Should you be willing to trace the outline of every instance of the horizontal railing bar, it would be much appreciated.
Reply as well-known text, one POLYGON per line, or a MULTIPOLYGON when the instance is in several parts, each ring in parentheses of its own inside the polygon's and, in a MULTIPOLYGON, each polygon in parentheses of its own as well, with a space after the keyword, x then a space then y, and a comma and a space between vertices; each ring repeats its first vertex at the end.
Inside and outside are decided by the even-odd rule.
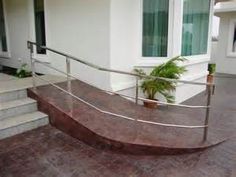
POLYGON ((62 52, 56 50, 45 46, 42 46, 34 42, 29 41, 27 42, 33 45, 37 45, 36 46, 46 50, 48 50, 50 51, 74 60, 88 66, 98 70, 103 71, 120 74, 132 76, 141 78, 154 79, 171 82, 176 82, 195 85, 201 85, 210 86, 214 86, 214 84, 210 83, 205 83, 190 81, 174 79, 165 78, 161 77, 157 77, 151 76, 142 75, 134 73, 117 70, 104 68, 97 65, 91 63, 78 58, 62 52))
POLYGON ((114 113, 107 111, 105 111, 90 103, 71 93, 67 91, 53 83, 47 80, 40 77, 36 74, 34 76, 39 79, 46 82, 60 90, 68 94, 77 99, 83 103, 89 106, 102 113, 113 116, 121 118, 132 121, 136 121, 141 123, 145 123, 147 124, 160 126, 167 127, 181 128, 190 129, 200 129, 208 127, 209 126, 202 125, 204 126, 190 126, 184 125, 172 124, 160 123, 151 121, 147 121, 130 117, 114 113))
MULTIPOLYGON (((147 99, 139 97, 138 96, 138 100, 142 101, 146 101, 155 103, 163 105, 179 107, 186 108, 197 108, 201 109, 205 108, 205 109, 209 107, 205 106, 196 106, 180 104, 169 103, 158 101, 147 99)), ((41 61, 37 59, 33 58, 32 59, 37 63, 39 63, 56 71, 72 78, 76 80, 81 81, 78 78, 72 75, 62 71, 52 66, 48 65, 41 61)), ((105 90, 101 89, 100 89, 101 91, 106 92, 108 93, 117 95, 128 98, 135 99, 135 97, 130 96, 122 94, 115 92, 105 90)))

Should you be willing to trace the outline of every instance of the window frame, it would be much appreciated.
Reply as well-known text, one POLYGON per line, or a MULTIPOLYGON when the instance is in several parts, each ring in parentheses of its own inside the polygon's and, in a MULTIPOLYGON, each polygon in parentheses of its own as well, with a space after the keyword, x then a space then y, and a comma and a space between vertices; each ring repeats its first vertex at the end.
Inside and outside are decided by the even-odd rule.
POLYGON ((3 10, 3 14, 5 26, 6 37, 7 47, 7 52, 1 51, 0 52, 0 57, 3 58, 9 58, 11 57, 10 52, 11 54, 10 50, 10 46, 9 35, 8 23, 7 18, 6 7, 5 0, 2 0, 3 10))
MULTIPOLYGON (((31 0, 29 5, 30 11, 30 26, 31 30, 30 38, 31 40, 36 42, 36 35, 35 18, 35 11, 34 0, 32 2, 31 0)), ((46 0, 42 0, 44 1, 44 8, 45 26, 45 34, 46 46, 50 45, 49 44, 49 39, 48 20, 48 13, 47 9, 46 0)), ((35 46, 33 46, 34 51, 33 53, 33 57, 41 61, 46 63, 50 63, 49 54, 48 50, 47 52, 46 50, 46 54, 38 54, 37 51, 37 47, 35 46)))
POLYGON ((141 9, 140 18, 141 23, 140 24, 140 37, 139 42, 140 40, 139 49, 139 59, 138 63, 146 63, 146 64, 150 63, 154 63, 158 62, 158 63, 165 60, 171 56, 172 50, 172 40, 173 33, 171 29, 173 28, 173 16, 174 0, 169 0, 169 8, 168 31, 168 37, 167 52, 167 56, 165 57, 147 57, 143 56, 143 6, 144 0, 141 0, 140 9, 141 9))
POLYGON ((236 57, 236 52, 233 52, 232 49, 233 39, 234 35, 234 31, 236 27, 236 19, 230 19, 229 24, 228 36, 227 47, 227 57, 234 58, 236 57))
MULTIPOLYGON (((214 8, 214 0, 210 0, 210 9, 209 16, 208 33, 208 38, 207 53, 205 54, 192 55, 188 56, 182 56, 190 60, 194 60, 202 58, 210 58, 211 56, 211 36, 212 30, 211 25, 212 27, 212 21, 214 20, 212 20, 214 8)), ((182 17, 181 18, 181 29, 183 29, 183 16, 184 4, 184 0, 181 0, 182 5, 181 6, 182 17)), ((180 51, 179 51, 181 56, 182 53, 182 44, 183 40, 182 42, 183 33, 181 31, 181 38, 180 51)))

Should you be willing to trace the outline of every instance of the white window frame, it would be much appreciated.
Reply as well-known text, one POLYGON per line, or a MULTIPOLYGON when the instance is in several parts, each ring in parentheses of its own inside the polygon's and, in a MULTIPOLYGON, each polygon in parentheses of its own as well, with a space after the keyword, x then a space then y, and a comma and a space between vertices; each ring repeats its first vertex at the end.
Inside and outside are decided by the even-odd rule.
MULTIPOLYGON (((211 0, 210 5, 209 21, 208 36, 208 40, 207 53, 205 54, 194 55, 188 56, 182 56, 184 57, 191 61, 192 60, 200 59, 200 60, 204 59, 209 60, 211 56, 211 47, 212 27, 211 29, 212 25, 212 21, 214 12, 214 0, 211 0)), ((181 0, 182 5, 181 8, 182 13, 181 22, 181 30, 183 27, 183 12, 184 4, 184 0, 181 0)), ((183 33, 181 31, 181 44, 179 53, 181 56, 182 52, 182 37, 183 33)))
MULTIPOLYGON (((36 36, 35 19, 35 13, 34 4, 34 0, 33 0, 29 2, 29 9, 30 15, 29 13, 30 19, 30 29, 31 33, 30 36, 30 40, 36 42, 36 36)), ((48 21, 48 13, 46 4, 46 0, 44 0, 44 7, 45 25, 45 31, 46 45, 49 46, 49 38, 48 21)), ((46 63, 50 63, 49 54, 48 50, 47 52, 46 50, 46 54, 39 54, 38 55, 36 46, 34 46, 34 50, 33 57, 41 61, 46 63)))
POLYGON ((138 62, 137 60, 138 65, 147 65, 159 63, 163 62, 168 58, 171 56, 172 52, 172 47, 173 41, 172 43, 173 38, 173 34, 172 30, 173 26, 173 16, 174 0, 169 0, 169 7, 168 32, 168 39, 167 56, 165 57, 144 57, 143 54, 143 1, 145 0, 139 0, 141 1, 140 10, 141 14, 140 12, 140 30, 139 35, 140 33, 139 46, 139 57, 138 62))
POLYGON ((230 19, 229 26, 228 40, 227 45, 227 57, 234 58, 236 57, 236 52, 234 52, 232 51, 233 39, 234 35, 234 31, 236 27, 236 19, 230 19))
POLYGON ((6 6, 5 0, 2 0, 3 6, 3 13, 5 26, 6 36, 7 48, 7 52, 1 51, 0 52, 0 57, 3 58, 9 58, 11 57, 10 52, 11 54, 10 49, 9 33, 8 23, 7 19, 6 6))

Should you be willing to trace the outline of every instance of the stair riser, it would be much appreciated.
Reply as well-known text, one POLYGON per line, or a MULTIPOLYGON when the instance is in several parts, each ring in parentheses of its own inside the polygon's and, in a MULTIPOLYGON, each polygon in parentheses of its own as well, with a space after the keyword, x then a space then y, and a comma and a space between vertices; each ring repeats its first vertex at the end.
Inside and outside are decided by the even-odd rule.
POLYGON ((19 115, 33 112, 37 110, 37 104, 35 103, 30 103, 30 104, 19 106, 16 107, 3 110, 0 111, 0 120, 2 120, 8 117, 12 117, 17 116, 19 115))
POLYGON ((27 97, 27 91, 25 90, 20 90, 16 91, 8 92, 4 93, 0 93, 0 103, 11 101, 25 98, 27 97))
POLYGON ((2 130, 0 130, 0 140, 22 133, 27 131, 32 130, 39 127, 47 125, 49 123, 48 118, 49 117, 46 117, 39 119, 35 121, 25 123, 12 127, 2 130))

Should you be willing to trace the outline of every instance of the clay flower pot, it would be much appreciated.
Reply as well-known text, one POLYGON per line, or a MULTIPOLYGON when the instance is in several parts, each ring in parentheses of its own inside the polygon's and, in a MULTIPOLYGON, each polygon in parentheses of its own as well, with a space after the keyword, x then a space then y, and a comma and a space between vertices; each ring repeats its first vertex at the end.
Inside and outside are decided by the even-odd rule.
MULTIPOLYGON (((158 104, 154 102, 147 101, 143 101, 144 105, 144 107, 151 109, 156 109, 158 106, 158 104)), ((157 101, 159 100, 155 100, 153 101, 157 101)))
POLYGON ((214 81, 214 75, 209 74, 207 77, 207 83, 213 83, 214 81))

